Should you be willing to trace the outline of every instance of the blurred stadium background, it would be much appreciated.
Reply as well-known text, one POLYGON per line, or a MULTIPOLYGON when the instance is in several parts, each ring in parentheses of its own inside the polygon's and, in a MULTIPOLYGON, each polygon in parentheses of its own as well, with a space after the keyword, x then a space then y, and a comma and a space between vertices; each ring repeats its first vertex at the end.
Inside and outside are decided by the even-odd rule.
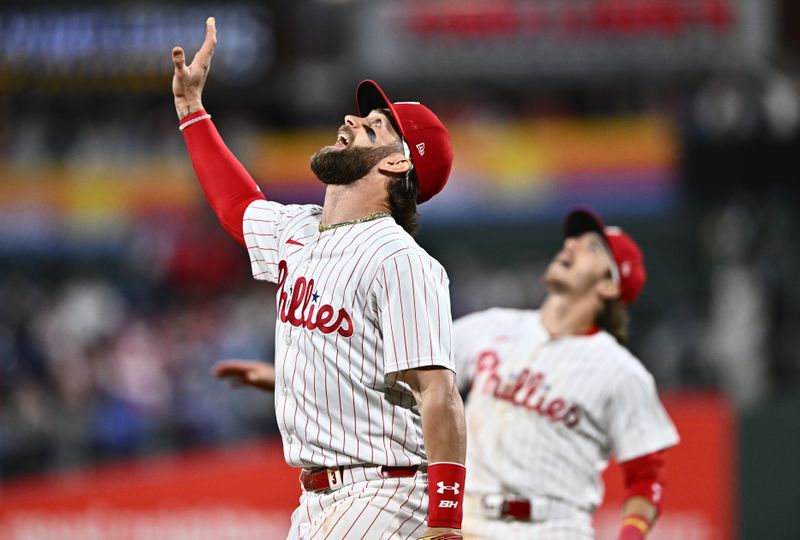
MULTIPOLYGON (((791 244, 800 231, 800 5, 794 0, 454 0, 400 1, 308 0, 292 2, 29 2, 0 2, 0 539, 240 539, 281 537, 297 494, 296 474, 283 464, 270 396, 247 390, 232 391, 208 374, 215 360, 233 356, 272 358, 274 289, 251 281, 246 256, 221 230, 202 199, 177 129, 170 88, 172 45, 197 50, 207 15, 216 15, 220 39, 204 101, 225 138, 271 198, 284 202, 319 202, 323 191, 306 168, 309 154, 332 141, 344 115, 354 111, 354 86, 362 78, 376 78, 396 100, 419 99, 439 113, 451 129, 456 155, 455 169, 443 194, 423 207, 420 242, 449 269, 454 317, 492 305, 533 307, 544 294, 538 276, 560 243, 560 217, 572 204, 590 204, 640 239, 651 278, 634 311, 632 349, 654 375, 685 440, 671 461, 666 511, 651 538, 702 540, 796 539, 800 476, 800 256, 791 244)), ((615 510, 613 503, 597 515, 603 538, 610 538, 615 510)), ((609 502, 620 498, 613 470, 609 475, 609 502)))

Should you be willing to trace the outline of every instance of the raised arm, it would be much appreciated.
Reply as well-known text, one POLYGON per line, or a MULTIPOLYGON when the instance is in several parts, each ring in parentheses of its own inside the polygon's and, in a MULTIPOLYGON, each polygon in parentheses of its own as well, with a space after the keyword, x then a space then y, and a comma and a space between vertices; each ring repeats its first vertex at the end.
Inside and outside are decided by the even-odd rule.
POLYGON ((245 245, 242 228, 242 222, 245 210, 253 201, 264 198, 255 182, 240 163, 226 146, 202 105, 202 92, 210 67, 217 41, 214 17, 209 17, 206 22, 206 34, 204 42, 190 64, 186 66, 184 50, 180 47, 173 48, 172 55, 174 70, 172 85, 176 110, 195 173, 207 199, 225 230, 241 244, 245 245))

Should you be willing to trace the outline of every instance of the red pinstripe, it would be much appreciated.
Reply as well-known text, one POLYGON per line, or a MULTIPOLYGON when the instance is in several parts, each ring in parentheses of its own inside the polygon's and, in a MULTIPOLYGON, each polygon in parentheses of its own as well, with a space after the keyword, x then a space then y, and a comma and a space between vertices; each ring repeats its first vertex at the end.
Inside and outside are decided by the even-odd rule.
MULTIPOLYGON (((314 407, 316 411, 316 415, 315 422, 318 428, 317 437, 317 446, 319 446, 319 436, 321 431, 319 424, 319 407, 316 400, 317 392, 316 387, 317 377, 314 377, 314 407)), ((315 259, 315 249, 318 248, 322 253, 326 250, 332 236, 326 239, 324 247, 319 241, 312 247, 309 257, 310 261, 315 259)), ((325 386, 326 403, 327 405, 327 364, 326 366, 324 351, 327 340, 323 344, 323 349, 321 353, 321 361, 324 373, 323 378, 325 386)), ((306 424, 304 428, 304 440, 308 441, 308 426, 310 419, 310 415, 306 415, 306 424)), ((317 256, 317 261, 310 275, 314 275, 322 259, 317 256)), ((315 358, 316 348, 312 347, 313 354, 312 359, 313 372, 317 371, 314 360, 315 358)), ((311 452, 312 452, 311 459, 312 463, 317 452, 312 445, 311 452)), ((306 377, 304 370, 304 389, 306 377)), ((305 408, 305 394, 304 392, 304 410, 305 408)), ((295 412, 295 423, 296 421, 296 410, 295 412)), ((304 355, 307 359, 308 355, 304 355)))
POLYGON ((381 482, 381 485, 373 496, 370 500, 359 513, 351 526, 345 532, 344 537, 346 538, 348 534, 352 528, 361 516, 366 510, 366 509, 370 507, 370 503, 376 498, 379 492, 384 488, 385 480, 381 482))
MULTIPOLYGON (((384 331, 384 340, 386 340, 386 334, 390 333, 392 337, 392 345, 394 353, 394 357, 397 358, 399 357, 397 353, 397 346, 396 340, 394 334, 394 330, 393 326, 391 322, 391 314, 389 314, 390 319, 384 331)), ((383 268, 382 272, 384 276, 384 282, 386 285, 386 287, 382 287, 386 296, 387 305, 390 301, 388 287, 388 283, 386 283, 385 272, 383 268)))
MULTIPOLYGON (((245 237, 246 236, 267 237, 278 238, 274 233, 258 233, 251 231, 243 233, 245 237)), ((265 251, 278 251, 278 248, 271 248, 259 247, 260 250, 265 251)), ((248 248, 250 245, 248 243, 248 248)))
MULTIPOLYGON (((296 433, 298 442, 287 448, 287 457, 292 464, 307 466, 343 464, 380 460, 380 447, 384 447, 382 463, 395 465, 418 462, 422 459, 418 423, 405 409, 414 407, 413 397, 403 394, 396 406, 379 397, 383 391, 381 381, 386 371, 384 358, 392 358, 391 370, 397 361, 406 364, 421 353, 423 336, 419 326, 428 318, 416 311, 432 303, 428 298, 427 276, 421 288, 422 300, 417 299, 417 272, 422 253, 392 221, 384 219, 363 226, 335 229, 321 236, 317 231, 319 215, 301 207, 290 207, 284 212, 273 212, 274 203, 258 203, 251 211, 275 215, 247 217, 251 220, 267 217, 248 237, 257 277, 275 279, 273 268, 281 258, 288 261, 290 284, 301 275, 317 280, 315 291, 323 292, 327 302, 340 303, 357 316, 352 322, 362 338, 355 342, 338 334, 328 336, 304 329, 279 328, 280 340, 290 329, 297 349, 294 356, 278 341, 280 369, 284 382, 293 389, 292 394, 281 400, 280 416, 283 430, 296 433), (304 242, 307 246, 283 245, 286 237, 304 242), (408 266, 409 277, 400 276, 400 265, 408 266), (310 263, 307 271, 297 267, 301 260, 310 263), (404 351, 400 351, 398 333, 402 333, 404 351), (276 223, 271 231, 266 228, 271 220, 276 223), (375 312, 376 299, 383 313, 375 312), (257 256, 261 249, 270 259, 257 256), (413 319, 414 331, 406 327, 413 319), (411 286, 411 304, 406 300, 411 286), (389 274, 389 265, 394 266, 394 274, 389 274)), ((433 351, 433 342, 429 339, 428 350, 433 351)))
POLYGON ((364 533, 361 537, 362 540, 367 537, 369 531, 375 523, 379 517, 384 511, 394 496, 398 491, 400 486, 400 482, 398 478, 395 488, 395 489, 391 496, 387 497, 385 502, 383 506, 379 509, 372 521, 364 533))
MULTIPOLYGON (((342 519, 354 505, 356 498, 352 497, 350 501, 350 504, 347 509, 340 513, 338 518, 324 538, 323 540, 329 538, 338 525, 342 519)), ((346 491, 348 496, 352 494, 353 492, 352 488, 350 488, 346 491)), ((334 503, 339 501, 336 501, 336 494, 334 494, 334 503)))
MULTIPOLYGON (((328 341, 323 341, 322 360, 324 375, 325 400, 327 410, 330 411, 330 404, 328 392, 327 375, 327 362, 325 362, 325 351, 328 341)), ((339 229, 334 229, 326 242, 325 251, 330 252, 335 252, 344 239, 352 232, 352 229, 344 231, 334 246, 328 251, 326 246, 331 239, 335 237, 339 229)), ((328 290, 327 285, 331 274, 336 266, 328 272, 326 270, 333 258, 329 258, 320 271, 327 276, 321 290, 328 290)), ((332 422, 332 418, 330 414, 328 415, 329 425, 328 429, 330 436, 328 446, 333 449, 332 441, 333 437, 332 422)), ((320 443, 321 427, 319 423, 319 408, 317 408, 317 416, 315 420, 318 428, 317 435, 317 444, 321 446, 320 443)), ((339 349, 337 345, 336 349, 337 383, 339 383, 338 356, 339 349)), ((338 451, 335 457, 336 465, 340 465, 338 451)), ((333 290, 337 290, 338 281, 339 277, 337 277, 333 290)), ((343 441, 345 438, 344 429, 342 431, 343 441)), ((340 392, 341 390, 341 385, 336 384, 340 392)), ((341 414, 341 398, 340 400, 340 416, 341 414)), ((338 344, 338 333, 336 339, 338 344)), ((341 276, 341 270, 338 275, 341 276)), ((316 270, 312 273, 316 274, 316 270)))
MULTIPOLYGON (((404 358, 407 360, 410 356, 408 348, 407 338, 405 330, 406 330, 404 304, 403 299, 403 295, 398 295, 401 317, 401 327, 403 331, 403 343, 405 354, 404 358)), ((397 262, 397 257, 393 260, 395 268, 395 272, 397 279, 397 283, 401 285, 401 278, 400 280, 399 270, 397 262)))
MULTIPOLYGON (((355 412, 356 407, 355 400, 355 392, 352 392, 354 427, 354 433, 358 433, 357 422, 359 416, 355 412)), ((361 377, 361 381, 363 381, 364 369, 363 341, 366 334, 366 328, 362 328, 362 354, 361 377)), ((370 247, 376 240, 376 236, 389 228, 383 227, 366 239, 366 241, 370 241, 370 247)), ((358 268, 363 257, 368 250, 362 245, 361 254, 353 267, 358 268)), ((366 273, 367 264, 362 272, 355 290, 358 292, 361 280, 366 273)), ((356 456, 360 455, 360 439, 356 436, 356 456)), ((350 285, 354 273, 351 273, 344 287, 345 292, 350 285)), ((349 341, 348 356, 347 360, 350 365, 350 353, 352 349, 352 341, 349 341)), ((351 308, 355 306, 357 295, 354 294, 351 308)), ((343 453, 345 448, 346 435, 343 435, 343 453)), ((366 303, 368 296, 366 294, 364 308, 362 312, 366 313, 366 303)), ((365 399, 369 412, 369 401, 366 397, 366 389, 365 391, 365 399)), ((377 251, 373 251, 368 263, 371 261, 377 251)), ((341 417, 341 385, 340 388, 340 419, 341 417)), ((368 421, 368 430, 371 435, 371 426, 368 421)), ((343 434, 346 433, 342 422, 341 427, 343 434)), ((371 226, 364 231, 367 232, 372 228, 371 226)), ((338 365, 338 354, 337 356, 337 367, 338 365)), ((337 374, 337 383, 338 381, 338 372, 337 374)), ((367 417, 369 418, 369 413, 367 417)))
POLYGON ((411 278, 411 284, 413 312, 414 316, 415 335, 416 357, 420 356, 419 355, 419 333, 417 316, 416 299, 416 294, 414 280, 414 273, 410 257, 407 253, 406 257, 408 261, 409 267, 409 271, 411 278))
POLYGON ((243 218, 243 223, 249 222, 268 223, 276 224, 280 222, 273 220, 266 220, 254 218, 245 218, 244 220, 243 218))
MULTIPOLYGON (((401 515, 402 510, 405 505, 411 500, 411 497, 417 489, 417 482, 414 482, 411 487, 405 500, 398 508, 396 515, 401 515)), ((413 516, 415 511, 412 509, 411 515, 398 525, 399 526, 388 535, 391 537, 398 533, 402 528, 413 516)), ((417 508, 421 507, 423 498, 420 498, 420 503, 417 508)))

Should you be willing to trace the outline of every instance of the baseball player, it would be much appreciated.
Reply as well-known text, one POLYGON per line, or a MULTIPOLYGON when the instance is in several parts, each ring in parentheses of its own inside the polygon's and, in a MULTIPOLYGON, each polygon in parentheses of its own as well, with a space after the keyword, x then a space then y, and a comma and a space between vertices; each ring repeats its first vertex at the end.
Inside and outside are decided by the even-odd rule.
POLYGON ((358 115, 347 115, 331 144, 311 157, 311 169, 326 186, 324 205, 283 205, 266 199, 244 168, 226 148, 200 100, 216 42, 215 22, 209 17, 205 41, 190 65, 186 65, 182 48, 173 48, 175 105, 196 176, 221 224, 249 253, 254 278, 277 283, 276 359, 274 381, 276 412, 287 463, 301 469, 302 496, 291 518, 290 539, 391 538, 459 539, 463 505, 465 437, 463 406, 456 387, 451 346, 451 320, 447 277, 443 267, 416 244, 409 233, 415 231, 416 204, 428 200, 442 189, 451 170, 452 154, 448 132, 436 116, 420 103, 392 103, 374 81, 362 81, 357 90, 358 115))
POLYGON ((467 454, 467 493, 465 501, 464 538, 486 539, 582 540, 594 538, 591 516, 604 497, 601 474, 614 454, 623 467, 627 496, 622 509, 619 540, 643 539, 659 514, 663 491, 664 450, 678 443, 678 434, 657 396, 653 378, 624 346, 627 334, 627 307, 635 301, 646 280, 641 250, 631 237, 616 227, 605 227, 600 217, 588 209, 577 209, 566 216, 564 245, 545 271, 544 280, 548 293, 540 310, 491 309, 466 316, 454 322, 454 347, 460 388, 469 390, 466 409, 469 444, 467 454))

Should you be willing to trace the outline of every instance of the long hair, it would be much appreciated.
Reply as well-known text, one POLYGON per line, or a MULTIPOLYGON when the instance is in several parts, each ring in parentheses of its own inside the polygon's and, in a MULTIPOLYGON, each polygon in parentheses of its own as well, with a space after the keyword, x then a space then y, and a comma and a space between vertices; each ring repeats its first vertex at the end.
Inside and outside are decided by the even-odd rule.
POLYGON ((612 300, 606 300, 596 318, 595 324, 610 334, 623 346, 627 346, 628 342, 629 334, 630 317, 626 305, 620 298, 612 300))
MULTIPOLYGON (((416 171, 413 167, 408 172, 396 176, 388 188, 390 209, 392 216, 398 224, 413 237, 419 229, 417 208, 418 186, 416 171)), ((398 136, 401 137, 401 130, 390 109, 386 108, 380 110, 389 120, 398 136)), ((402 142, 398 141, 399 152, 403 152, 402 142)))
POLYGON ((411 235, 414 236, 418 230, 418 217, 416 200, 418 196, 418 191, 416 173, 414 169, 412 169, 406 173, 396 176, 391 182, 388 189, 389 200, 389 204, 392 216, 399 225, 411 235))

